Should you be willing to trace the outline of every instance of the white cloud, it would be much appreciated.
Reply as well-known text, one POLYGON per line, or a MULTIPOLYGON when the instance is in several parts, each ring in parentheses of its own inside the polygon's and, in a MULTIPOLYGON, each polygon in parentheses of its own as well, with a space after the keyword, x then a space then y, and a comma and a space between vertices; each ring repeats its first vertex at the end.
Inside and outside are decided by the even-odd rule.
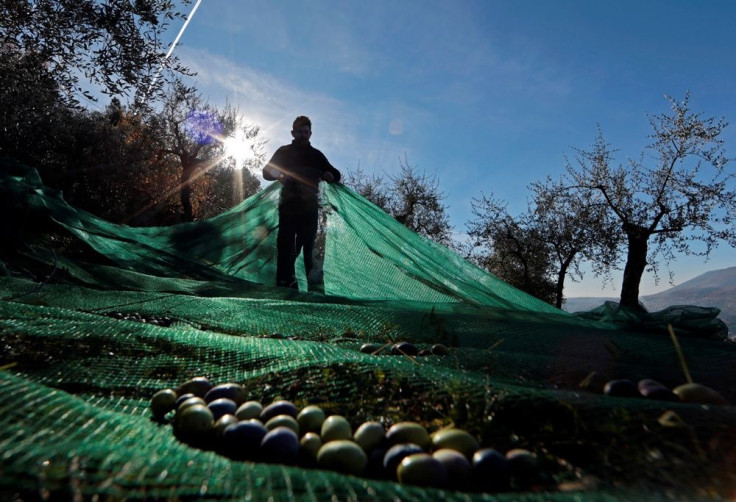
POLYGON ((319 132, 320 141, 338 145, 353 142, 349 118, 345 112, 345 105, 338 100, 320 93, 309 92, 269 74, 244 65, 240 65, 225 57, 203 50, 182 48, 179 55, 183 63, 196 73, 196 86, 205 98, 215 105, 223 105, 226 99, 236 106, 248 121, 261 126, 263 135, 272 143, 282 144, 291 141, 289 132, 292 120, 298 115, 308 115, 313 120, 315 132, 319 132), (322 128, 321 124, 331 124, 322 128))
POLYGON ((426 111, 394 103, 371 102, 367 103, 349 103, 319 92, 311 92, 268 73, 237 63, 226 57, 204 50, 182 47, 178 55, 184 64, 197 73, 195 85, 204 98, 214 105, 221 106, 228 100, 237 107, 246 120, 261 127, 263 137, 268 140, 266 152, 273 152, 278 146, 290 142, 291 121, 298 115, 307 115, 312 119, 314 135, 312 139, 314 145, 323 151, 335 166, 345 170, 359 166, 366 171, 380 174, 398 169, 400 156, 412 153, 411 140, 408 136, 429 119, 426 111))

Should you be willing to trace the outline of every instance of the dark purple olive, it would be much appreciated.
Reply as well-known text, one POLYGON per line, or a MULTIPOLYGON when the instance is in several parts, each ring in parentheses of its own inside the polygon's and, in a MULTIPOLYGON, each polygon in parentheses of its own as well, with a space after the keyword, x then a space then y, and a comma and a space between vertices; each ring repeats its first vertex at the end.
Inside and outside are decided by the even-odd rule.
POLYGON ((472 469, 471 474, 474 484, 480 491, 487 492, 494 492, 505 491, 510 488, 511 474, 511 469, 505 456, 493 448, 484 448, 475 452, 472 459, 472 469))
POLYGON ((364 343, 360 348, 360 352, 368 354, 372 354, 376 352, 382 348, 382 344, 370 343, 364 343))
POLYGON ((298 456, 300 445, 299 439, 296 433, 291 429, 287 427, 278 427, 268 432, 263 438, 260 445, 261 459, 266 462, 285 464, 290 465, 296 463, 298 456))
POLYGON ((399 342, 394 344, 391 350, 391 355, 401 355, 416 356, 419 352, 418 348, 414 345, 408 342, 399 342))
POLYGON ((425 451, 418 445, 411 443, 401 443, 393 446, 387 450, 383 458, 383 467, 387 477, 392 480, 397 480, 397 469, 403 459, 409 455, 416 453, 421 453, 425 451))
POLYGON ((292 402, 284 400, 280 400, 272 403, 263 408, 260 415, 260 420, 265 423, 272 418, 279 415, 288 415, 296 418, 298 415, 298 409, 292 402))
POLYGON ((467 457, 458 451, 447 448, 442 448, 433 452, 433 456, 444 466, 447 473, 447 488, 455 490, 465 489, 470 477, 471 465, 467 457))
POLYGON ((224 398, 229 399, 234 402, 239 406, 245 402, 246 398, 244 387, 236 383, 224 383, 226 384, 221 384, 214 387, 208 391, 204 398, 207 403, 209 403, 217 399, 224 398))
POLYGON ((195 397, 199 397, 194 395, 196 394, 190 393, 186 393, 181 395, 176 400, 174 409, 178 409, 181 403, 182 403, 190 398, 195 397))
POLYGON ((209 379, 205 377, 195 377, 179 386, 176 390, 178 395, 190 393, 203 398, 213 386, 209 379))
POLYGON ((536 455, 526 449, 516 448, 506 452, 505 456, 509 464, 509 466, 513 475, 516 479, 527 483, 534 479, 539 474, 539 463, 536 455))
POLYGON ((237 408, 236 403, 230 399, 224 398, 218 398, 211 402, 207 405, 210 410, 213 414, 215 421, 224 415, 235 415, 237 408))
POLYGON ((609 396, 618 397, 642 397, 635 383, 627 379, 615 379, 607 382, 604 386, 604 394, 609 396))
POLYGON ((224 454, 230 458, 237 460, 253 460, 258 458, 261 442, 268 431, 263 424, 255 420, 248 420, 231 425, 226 428, 223 433, 223 448, 224 454))
POLYGON ((650 379, 643 379, 638 382, 638 389, 641 395, 648 399, 663 401, 679 401, 678 396, 669 388, 657 381, 650 379))

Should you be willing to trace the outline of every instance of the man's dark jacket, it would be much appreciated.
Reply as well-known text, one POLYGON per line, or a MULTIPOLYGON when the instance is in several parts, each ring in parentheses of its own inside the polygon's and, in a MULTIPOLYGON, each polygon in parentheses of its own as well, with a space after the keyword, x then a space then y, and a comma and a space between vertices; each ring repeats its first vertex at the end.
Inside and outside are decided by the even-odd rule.
POLYGON ((293 141, 291 144, 280 147, 274 154, 263 170, 263 178, 270 181, 280 179, 283 184, 281 195, 280 206, 297 206, 307 210, 318 209, 319 182, 325 172, 330 172, 333 177, 332 182, 339 182, 341 178, 341 173, 331 165, 323 153, 306 142, 293 141))

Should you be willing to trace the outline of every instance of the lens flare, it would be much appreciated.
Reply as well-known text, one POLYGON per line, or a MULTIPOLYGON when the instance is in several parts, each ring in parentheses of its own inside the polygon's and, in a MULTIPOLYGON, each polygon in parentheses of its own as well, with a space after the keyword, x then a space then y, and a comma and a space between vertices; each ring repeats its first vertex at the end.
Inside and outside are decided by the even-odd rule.
POLYGON ((192 110, 187 116, 183 126, 185 131, 192 141, 200 145, 207 145, 212 144, 217 141, 223 134, 223 125, 214 113, 206 111, 196 110, 192 110))

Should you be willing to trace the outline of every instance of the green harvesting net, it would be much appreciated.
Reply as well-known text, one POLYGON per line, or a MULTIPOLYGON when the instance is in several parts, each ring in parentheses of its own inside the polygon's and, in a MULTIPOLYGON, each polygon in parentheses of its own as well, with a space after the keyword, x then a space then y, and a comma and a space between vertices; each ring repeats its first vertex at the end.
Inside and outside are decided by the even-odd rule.
POLYGON ((736 345, 725 339, 715 311, 680 309, 685 316, 625 316, 611 306, 583 316, 569 315, 513 288, 441 247, 411 232, 376 207, 343 186, 324 187, 324 291, 308 292, 303 271, 299 279, 301 292, 274 287, 278 183, 211 220, 158 228, 134 228, 108 223, 66 204, 60 194, 44 187, 34 170, 5 161, 0 176, 4 273, 0 285, 0 499, 7 500, 578 500, 731 499, 736 493, 736 408, 730 405, 607 395, 603 384, 615 379, 653 379, 673 389, 690 378, 719 392, 726 402, 736 402, 736 345), (451 426, 469 432, 483 449, 492 448, 503 454, 521 448, 537 458, 532 475, 513 473, 508 484, 493 490, 471 479, 438 488, 398 482, 376 468, 350 474, 306 463, 231 459, 214 440, 192 442, 175 433, 172 414, 154 420, 150 400, 158 390, 177 387, 194 377, 206 377, 212 384, 237 383, 249 399, 264 405, 286 399, 298 409, 317 404, 326 414, 345 417, 354 431, 364 422, 375 421, 387 428, 410 421, 433 433, 451 426), (396 342, 408 342, 428 355, 390 354, 396 342), (673 324, 675 340, 664 327, 673 324))

